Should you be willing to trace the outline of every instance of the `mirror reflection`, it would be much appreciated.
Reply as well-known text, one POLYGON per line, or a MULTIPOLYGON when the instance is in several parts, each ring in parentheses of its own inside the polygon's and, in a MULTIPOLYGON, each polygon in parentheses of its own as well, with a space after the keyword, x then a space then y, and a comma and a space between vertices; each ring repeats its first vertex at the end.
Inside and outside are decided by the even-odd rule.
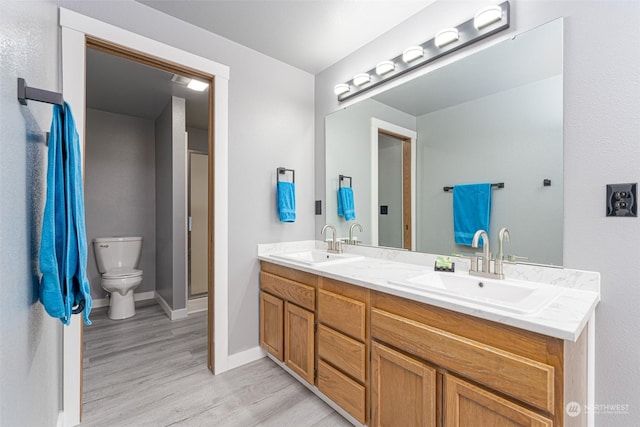
POLYGON ((331 114, 326 119, 326 222, 337 226, 340 237, 349 235, 349 228, 355 223, 361 224, 364 231, 354 233, 359 243, 409 249, 436 254, 473 253, 477 250, 454 242, 453 193, 443 188, 476 183, 504 183, 504 188, 492 188, 489 235, 493 243, 502 227, 510 229, 511 241, 505 244, 504 253, 527 257, 529 262, 556 265, 562 265, 563 239, 563 129, 562 72, 563 20, 559 19, 433 70, 403 84, 331 114), (350 175, 356 219, 350 222, 338 215, 339 175, 350 175))

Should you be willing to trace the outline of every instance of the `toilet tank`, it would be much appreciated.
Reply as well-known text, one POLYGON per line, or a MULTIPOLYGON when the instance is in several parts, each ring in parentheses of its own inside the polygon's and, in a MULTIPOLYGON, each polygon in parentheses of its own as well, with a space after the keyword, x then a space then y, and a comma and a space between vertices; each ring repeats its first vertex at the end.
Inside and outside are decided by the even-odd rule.
POLYGON ((102 274, 115 268, 137 268, 140 259, 142 244, 142 237, 100 237, 93 240, 94 249, 99 272, 102 274))

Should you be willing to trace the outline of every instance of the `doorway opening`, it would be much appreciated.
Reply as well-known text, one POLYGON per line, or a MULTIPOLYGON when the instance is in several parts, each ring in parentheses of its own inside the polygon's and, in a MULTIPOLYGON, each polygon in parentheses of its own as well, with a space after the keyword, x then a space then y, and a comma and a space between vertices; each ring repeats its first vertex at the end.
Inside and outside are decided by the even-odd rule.
POLYGON ((412 161, 411 138, 393 133, 379 128, 378 133, 378 202, 379 206, 378 233, 378 245, 411 250, 412 246, 412 190, 411 169, 412 161))
POLYGON ((409 250, 415 250, 416 235, 416 157, 417 133, 413 130, 375 118, 371 118, 371 167, 371 217, 372 245, 379 246, 385 246, 409 250))
MULTIPOLYGON (((92 224, 98 229, 106 223, 110 226, 95 233, 110 235, 145 235, 141 260, 147 267, 140 266, 150 289, 135 295, 142 299, 155 299, 172 321, 188 316, 190 296, 198 297, 198 307, 192 311, 207 311, 207 366, 214 372, 214 251, 213 240, 214 210, 213 162, 214 144, 214 76, 87 35, 85 40, 86 86, 86 137, 84 143, 87 165, 85 175, 93 178, 85 185, 87 205, 91 205, 91 199, 102 199, 103 205, 86 214, 89 241, 92 224), (197 203, 198 245, 195 249, 189 246, 188 216, 197 203), (190 153, 198 153, 198 179, 189 181, 190 153), (191 261, 197 256, 198 288, 191 287, 191 261), (192 79, 203 83, 205 88, 198 96, 186 86, 192 79), (133 128, 134 135, 115 140, 124 134, 124 124, 133 128), (110 125, 103 123, 98 136, 94 132, 96 122, 105 118, 110 125), (102 141, 102 154, 90 151, 102 141), (108 161, 101 155, 118 151, 108 161), (197 195, 190 197, 188 191, 197 186, 197 195), (102 185, 98 191, 92 192, 91 184, 102 185), (115 205, 110 212, 103 208, 107 204, 115 205), (131 179, 121 180, 125 174, 131 179)), ((92 291, 100 292, 100 278, 90 277, 92 291)), ((96 263, 90 253, 89 266, 96 263)))

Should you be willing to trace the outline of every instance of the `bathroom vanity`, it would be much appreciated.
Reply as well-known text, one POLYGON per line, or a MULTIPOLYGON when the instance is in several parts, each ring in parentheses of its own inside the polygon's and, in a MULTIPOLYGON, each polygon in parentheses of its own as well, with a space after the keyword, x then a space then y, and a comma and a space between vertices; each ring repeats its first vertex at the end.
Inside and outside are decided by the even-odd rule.
MULTIPOLYGON (((465 299, 404 285, 408 280, 433 273, 429 255, 350 246, 344 258, 325 256, 324 242, 298 242, 293 244, 260 245, 260 341, 270 357, 356 425, 387 426, 587 426, 587 411, 566 410, 576 404, 584 408, 588 401, 589 368, 588 363, 589 344, 587 323, 599 300, 599 275, 595 273, 527 266, 509 266, 507 276, 530 276, 559 288, 550 299, 529 312, 482 304, 483 298, 465 299), (305 253, 308 260, 295 259, 305 253)), ((465 280, 463 259, 456 262, 461 280, 465 280)))

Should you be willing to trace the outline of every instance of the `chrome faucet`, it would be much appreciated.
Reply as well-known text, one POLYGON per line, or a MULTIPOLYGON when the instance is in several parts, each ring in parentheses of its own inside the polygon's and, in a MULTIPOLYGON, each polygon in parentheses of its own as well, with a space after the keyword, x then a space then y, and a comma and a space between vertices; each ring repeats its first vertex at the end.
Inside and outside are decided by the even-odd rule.
POLYGON ((507 228, 502 228, 498 234, 498 240, 499 246, 495 261, 494 262, 494 272, 496 276, 501 279, 504 279, 503 263, 504 259, 504 250, 503 252, 504 241, 510 242, 510 236, 509 232, 507 228))
POLYGON ((327 229, 331 230, 333 233, 332 237, 332 241, 327 241, 328 247, 327 251, 331 253, 342 253, 342 242, 338 241, 337 237, 337 233, 335 227, 329 224, 325 224, 322 229, 320 233, 324 235, 327 229))
POLYGON ((356 228, 357 227, 362 234, 363 230, 363 227, 358 223, 354 223, 350 226, 349 231, 349 238, 348 243, 354 245, 358 243, 356 242, 358 241, 354 240, 353 233, 354 228, 356 228))
POLYGON ((491 255, 489 249, 489 238, 487 232, 483 230, 478 230, 474 235, 471 246, 474 248, 478 248, 479 240, 481 237, 483 240, 483 250, 482 271, 479 271, 477 267, 477 262, 472 262, 472 266, 469 272, 470 275, 473 275, 491 278, 495 276, 491 274, 490 269, 491 255), (476 267, 474 270, 474 263, 476 267))

